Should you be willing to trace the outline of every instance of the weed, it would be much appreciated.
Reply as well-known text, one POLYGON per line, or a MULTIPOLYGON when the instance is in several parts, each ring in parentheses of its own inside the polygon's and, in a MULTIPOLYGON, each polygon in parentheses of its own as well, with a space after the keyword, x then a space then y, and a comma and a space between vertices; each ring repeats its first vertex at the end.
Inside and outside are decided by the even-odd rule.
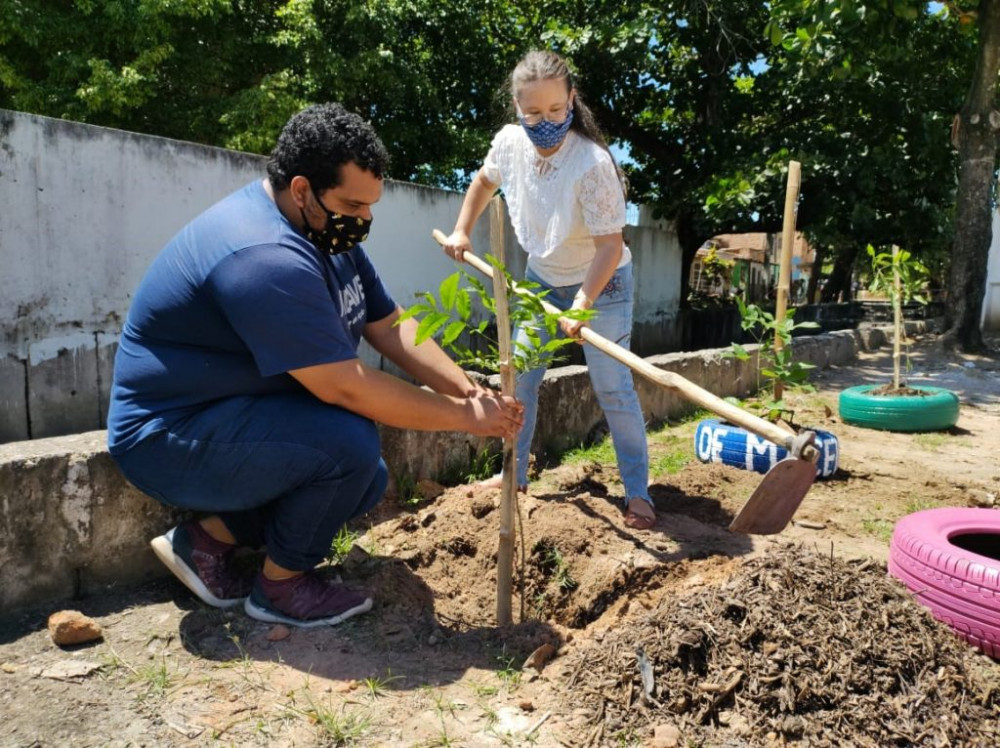
POLYGON ((332 541, 330 550, 326 558, 331 565, 336 565, 340 564, 345 560, 354 544, 360 536, 360 534, 351 530, 345 525, 341 527, 337 534, 332 541))
POLYGON ((872 519, 862 519, 862 529, 869 534, 874 536, 883 542, 887 544, 891 541, 892 532, 895 524, 891 521, 879 518, 872 519))
POLYGON ((470 483, 488 478, 495 474, 499 469, 500 465, 501 454, 483 449, 477 452, 472 461, 465 476, 465 482, 470 483))
POLYGON ((938 506, 938 505, 935 501, 922 497, 914 497, 908 501, 904 509, 904 515, 913 513, 938 506))
POLYGON ((397 500, 402 507, 412 510, 421 504, 425 499, 418 486, 415 478, 407 472, 393 475, 396 488, 397 500))
POLYGON ((500 691, 496 686, 477 682, 473 682, 470 686, 471 689, 476 696, 480 698, 494 696, 500 691))
POLYGON ((543 540, 535 545, 532 552, 539 560, 539 566, 542 571, 550 575, 558 588, 565 592, 570 592, 578 587, 578 582, 573 578, 568 564, 560 550, 549 541, 543 540))
POLYGON ((377 697, 383 695, 393 681, 402 680, 404 676, 393 676, 390 668, 384 678, 374 676, 363 679, 362 683, 365 688, 372 697, 377 697))
POLYGON ((509 690, 513 690, 520 684, 521 676, 521 672, 514 665, 515 658, 506 654, 505 648, 496 658, 498 666, 496 673, 498 678, 509 690))
POLYGON ((153 664, 137 668, 133 670, 132 682, 142 682, 146 688, 146 697, 163 695, 172 683, 172 677, 167 667, 164 656, 158 664, 153 664))
POLYGON ((342 746, 356 744, 359 739, 371 726, 370 719, 366 716, 347 710, 346 706, 342 706, 338 713, 331 704, 327 706, 315 702, 309 693, 305 691, 305 699, 308 703, 308 707, 301 707, 290 705, 284 707, 289 711, 305 718, 317 725, 326 737, 336 746, 342 746))
POLYGON ((949 441, 949 434, 938 432, 928 432, 926 433, 919 433, 915 435, 914 442, 919 448, 929 451, 935 451, 949 441))

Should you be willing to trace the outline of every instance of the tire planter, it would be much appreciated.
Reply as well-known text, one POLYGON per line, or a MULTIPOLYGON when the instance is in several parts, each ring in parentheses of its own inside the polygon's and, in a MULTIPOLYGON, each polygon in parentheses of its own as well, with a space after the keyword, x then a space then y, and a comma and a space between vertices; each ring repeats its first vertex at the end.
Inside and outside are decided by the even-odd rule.
MULTIPOLYGON (((714 462, 766 474, 777 462, 789 456, 787 450, 742 428, 717 419, 706 419, 699 422, 694 437, 695 455, 702 463, 714 462)), ((830 432, 817 429, 815 446, 821 454, 817 463, 817 478, 824 479, 833 476, 838 469, 839 445, 837 437, 830 432)))
POLYGON ((933 616, 953 629, 958 635, 989 656, 1000 660, 1000 510, 975 508, 943 508, 922 511, 906 516, 896 524, 891 541, 888 570, 891 575, 905 584, 919 603, 929 608, 933 616))
POLYGON ((953 391, 939 387, 925 386, 913 387, 929 394, 923 396, 881 395, 870 394, 871 390, 878 389, 882 385, 862 385, 843 390, 839 397, 839 411, 841 419, 846 423, 866 428, 902 432, 936 431, 953 427, 957 421, 959 413, 959 398, 953 391))

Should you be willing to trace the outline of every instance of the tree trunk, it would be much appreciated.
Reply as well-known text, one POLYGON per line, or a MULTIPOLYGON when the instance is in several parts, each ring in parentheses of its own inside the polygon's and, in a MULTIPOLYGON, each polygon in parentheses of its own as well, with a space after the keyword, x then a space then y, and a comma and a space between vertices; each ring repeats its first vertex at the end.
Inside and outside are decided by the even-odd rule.
POLYGON ((690 269, 697 251, 704 242, 703 238, 697 234, 692 218, 688 212, 682 210, 675 219, 675 225, 679 243, 682 250, 681 301, 681 308, 689 307, 688 301, 690 269))
POLYGON ((849 301, 851 297, 851 284, 854 265, 858 252, 858 245, 850 245, 839 252, 835 260, 833 269, 826 285, 823 290, 821 301, 825 303, 835 302, 841 294, 843 301, 849 301))
POLYGON ((950 347, 959 346, 967 352, 981 350, 983 343, 980 326, 983 300, 986 288, 987 263, 991 239, 990 195, 995 177, 997 146, 997 134, 1000 130, 1000 114, 997 110, 997 80, 1000 73, 1000 0, 981 0, 978 9, 979 37, 977 62, 970 88, 957 119, 957 144, 960 159, 958 189, 956 199, 955 238, 952 251, 947 309, 947 330, 941 342, 950 347))
POLYGON ((814 260, 808 283, 806 294, 806 303, 809 304, 815 303, 816 296, 816 292, 822 271, 822 267, 825 260, 825 247, 817 247, 815 250, 814 260))

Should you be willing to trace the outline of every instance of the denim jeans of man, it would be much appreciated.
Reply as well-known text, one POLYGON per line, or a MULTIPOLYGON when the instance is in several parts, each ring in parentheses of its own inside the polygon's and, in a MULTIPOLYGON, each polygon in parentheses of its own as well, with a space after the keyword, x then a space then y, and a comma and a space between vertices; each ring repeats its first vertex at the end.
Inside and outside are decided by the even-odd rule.
POLYGON ((295 572, 310 570, 328 554, 333 537, 346 522, 372 509, 384 495, 389 473, 380 455, 380 440, 374 423, 365 417, 320 401, 306 391, 254 397, 234 397, 219 401, 182 420, 168 431, 153 434, 116 459, 124 475, 141 490, 165 504, 182 509, 218 514, 241 546, 257 548, 264 545, 271 560, 295 572))
MULTIPOLYGON (((625 500, 638 497, 648 500, 648 450, 644 419, 629 368, 591 345, 584 345, 584 353, 592 385, 609 427, 625 492, 625 500)), ((618 269, 595 301, 593 309, 598 314, 588 322, 593 331, 628 350, 631 336, 634 289, 632 263, 618 269)), ((517 374, 516 395, 524 405, 524 425, 517 438, 517 485, 526 485, 530 450, 537 420, 538 394, 545 372, 544 367, 517 374)), ((580 286, 551 287, 528 269, 526 280, 539 284, 548 294, 544 298, 562 311, 569 309, 580 286)), ((530 342, 521 324, 514 330, 514 338, 520 346, 529 346, 530 342)), ((545 330, 537 330, 542 346, 550 339, 545 330)))

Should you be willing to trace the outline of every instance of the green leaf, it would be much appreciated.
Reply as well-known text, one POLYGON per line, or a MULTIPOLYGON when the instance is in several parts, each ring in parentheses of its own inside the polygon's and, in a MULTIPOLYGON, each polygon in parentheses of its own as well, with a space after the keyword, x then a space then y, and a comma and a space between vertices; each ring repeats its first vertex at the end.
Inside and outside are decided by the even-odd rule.
POLYGON ((443 280, 439 286, 439 292, 442 308, 449 310, 453 309, 455 305, 457 292, 461 273, 455 272, 443 280))
POLYGON ((415 338, 415 343, 419 345, 431 337, 444 325, 448 322, 449 318, 447 314, 440 312, 435 312, 428 315, 420 321, 415 338))
POLYGON ((451 343, 466 330, 466 324, 462 321, 453 321, 446 327, 441 340, 442 345, 447 346, 451 343))

